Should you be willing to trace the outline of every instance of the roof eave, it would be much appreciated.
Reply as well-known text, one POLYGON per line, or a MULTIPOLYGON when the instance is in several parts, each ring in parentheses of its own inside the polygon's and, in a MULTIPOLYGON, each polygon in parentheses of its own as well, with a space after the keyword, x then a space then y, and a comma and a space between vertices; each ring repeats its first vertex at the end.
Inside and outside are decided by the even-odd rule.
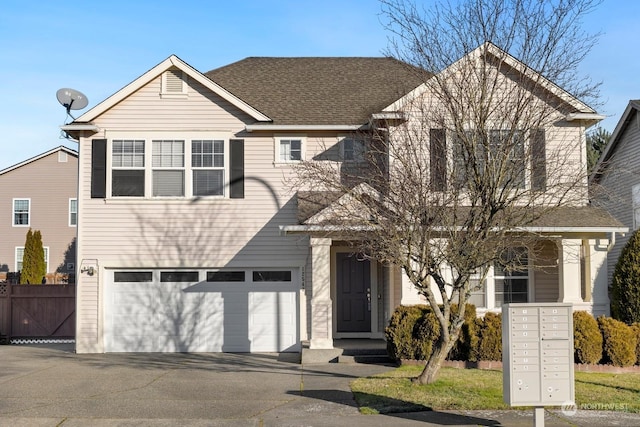
POLYGON ((368 128, 368 125, 311 125, 288 125, 266 124, 258 123, 260 124, 253 124, 245 126, 245 130, 248 132, 261 131, 353 131, 364 130, 368 128))

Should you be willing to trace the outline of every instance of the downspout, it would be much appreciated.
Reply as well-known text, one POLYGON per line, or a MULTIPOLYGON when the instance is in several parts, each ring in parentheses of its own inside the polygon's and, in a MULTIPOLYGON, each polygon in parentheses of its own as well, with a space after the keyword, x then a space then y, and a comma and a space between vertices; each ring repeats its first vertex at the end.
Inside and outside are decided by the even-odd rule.
POLYGON ((607 247, 607 252, 610 252, 613 248, 615 246, 616 240, 615 236, 616 234, 615 232, 611 232, 611 236, 609 240, 609 244, 607 247))

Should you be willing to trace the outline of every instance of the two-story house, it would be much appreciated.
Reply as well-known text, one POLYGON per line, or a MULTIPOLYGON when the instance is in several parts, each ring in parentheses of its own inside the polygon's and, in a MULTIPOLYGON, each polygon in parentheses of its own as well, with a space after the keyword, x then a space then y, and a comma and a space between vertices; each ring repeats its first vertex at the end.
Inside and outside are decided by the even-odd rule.
POLYGON ((0 232, 2 244, 0 246, 0 278, 5 280, 8 272, 18 272, 22 270, 22 260, 27 233, 30 228, 41 232, 43 240, 47 270, 47 283, 62 283, 75 273, 75 247, 77 216, 77 187, 78 155, 76 151, 62 146, 53 149, 0 171, 0 232))
MULTIPOLYGON (((635 232, 640 226, 640 176, 638 172, 640 168, 640 130, 638 125, 640 117, 640 100, 630 100, 614 130, 590 177, 591 193, 594 203, 605 208, 631 231, 635 232)), ((619 257, 631 234, 620 236, 613 244, 608 259, 608 272, 610 281, 619 257)))
MULTIPOLYGON (((358 161, 357 137, 402 120, 401 99, 429 87, 403 64, 391 58, 248 58, 204 74, 198 71, 172 55, 62 129, 79 140, 80 165, 79 188, 77 327, 77 352, 298 352, 306 341, 310 349, 329 350, 339 338, 380 338, 395 306, 423 301, 397 268, 353 255, 343 230, 333 236, 323 220, 332 212, 332 198, 315 199, 310 191, 293 192, 294 166, 302 161, 358 161), (345 302, 362 310, 345 310, 345 302)), ((600 315, 608 310, 605 267, 607 246, 613 234, 625 228, 602 212, 589 207, 586 195, 572 209, 538 224, 535 230, 554 265, 519 276, 520 295, 507 295, 497 289, 498 276, 485 286, 485 295, 473 300, 483 310, 500 310, 500 301, 565 301, 600 315)), ((586 170, 584 130, 600 118, 594 110, 550 82, 545 87, 559 102, 556 127, 578 144, 569 157, 578 170, 586 170)), ((514 67, 504 71, 512 83, 514 67)))

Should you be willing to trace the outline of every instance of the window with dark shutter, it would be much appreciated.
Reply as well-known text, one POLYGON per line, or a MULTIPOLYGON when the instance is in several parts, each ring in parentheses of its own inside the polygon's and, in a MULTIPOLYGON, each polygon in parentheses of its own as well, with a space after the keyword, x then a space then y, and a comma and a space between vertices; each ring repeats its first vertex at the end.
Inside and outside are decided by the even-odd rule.
POLYGON ((546 158, 545 137, 545 133, 544 129, 536 129, 531 131, 531 138, 530 142, 531 150, 531 189, 535 191, 546 191, 546 158))
POLYGON ((446 129, 430 129, 430 169, 431 189, 434 191, 445 191, 447 183, 446 176, 446 129))
POLYGON ((230 163, 231 167, 230 176, 230 198, 244 198, 244 140, 238 139, 230 140, 230 163))
POLYGON ((106 171, 107 149, 107 139, 92 139, 91 166, 91 198, 106 198, 106 171))

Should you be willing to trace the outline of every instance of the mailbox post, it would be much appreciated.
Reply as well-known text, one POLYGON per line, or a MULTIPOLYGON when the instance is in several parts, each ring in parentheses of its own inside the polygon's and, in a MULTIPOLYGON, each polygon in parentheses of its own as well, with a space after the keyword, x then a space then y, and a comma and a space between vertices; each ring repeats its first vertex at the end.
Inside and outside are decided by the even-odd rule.
POLYGON ((574 403, 573 326, 572 305, 564 303, 514 303, 502 305, 503 323, 502 333, 503 357, 503 397, 505 402, 511 406, 535 406, 534 426, 544 426, 544 406, 560 406, 569 402, 574 403))

